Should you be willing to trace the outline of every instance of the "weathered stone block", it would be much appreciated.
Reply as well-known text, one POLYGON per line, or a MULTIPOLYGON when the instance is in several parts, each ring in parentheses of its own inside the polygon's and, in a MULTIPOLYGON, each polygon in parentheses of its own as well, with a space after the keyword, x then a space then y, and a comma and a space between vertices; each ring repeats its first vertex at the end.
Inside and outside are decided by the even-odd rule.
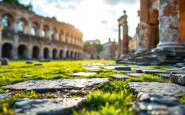
POLYGON ((3 98, 4 99, 11 95, 11 93, 0 93, 0 102, 3 98))
POLYGON ((84 99, 82 98, 65 98, 63 99, 37 99, 33 100, 29 99, 19 99, 15 102, 14 107, 15 105, 15 110, 16 114, 37 115, 61 115, 72 114, 72 109, 74 109, 80 107, 83 103, 84 99))
POLYGON ((175 74, 171 74, 170 77, 171 82, 174 83, 182 85, 185 85, 185 75, 175 74))
POLYGON ((139 92, 155 94, 162 94, 172 96, 181 96, 185 95, 185 87, 177 84, 167 83, 151 82, 130 82, 129 85, 130 89, 136 92, 139 92))
POLYGON ((2 58, 1 61, 1 65, 9 65, 9 62, 7 58, 2 58))
POLYGON ((129 77, 129 76, 121 74, 116 74, 112 75, 114 77, 112 78, 119 79, 128 79, 129 77))
POLYGON ((123 66, 118 66, 120 67, 115 67, 115 70, 122 70, 127 71, 131 71, 131 67, 123 66))

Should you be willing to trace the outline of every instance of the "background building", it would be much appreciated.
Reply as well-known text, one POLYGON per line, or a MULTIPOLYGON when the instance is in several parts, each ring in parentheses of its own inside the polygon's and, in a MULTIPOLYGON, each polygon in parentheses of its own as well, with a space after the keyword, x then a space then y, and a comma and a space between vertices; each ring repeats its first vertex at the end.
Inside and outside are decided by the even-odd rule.
POLYGON ((82 41, 83 33, 72 25, 57 21, 56 18, 47 18, 40 16, 37 15, 33 12, 24 7, 20 6, 12 6, 12 5, 1 2, 0 3, 0 58, 2 57, 6 57, 10 59, 70 59, 78 59, 82 58, 83 49, 82 47, 83 39, 82 41))

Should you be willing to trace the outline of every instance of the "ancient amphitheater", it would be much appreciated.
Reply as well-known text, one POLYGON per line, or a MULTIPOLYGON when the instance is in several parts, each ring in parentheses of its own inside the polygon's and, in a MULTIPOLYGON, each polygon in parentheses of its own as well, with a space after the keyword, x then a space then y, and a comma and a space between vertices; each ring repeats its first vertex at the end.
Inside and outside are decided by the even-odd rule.
POLYGON ((76 28, 72 25, 57 21, 56 18, 47 18, 40 16, 37 15, 33 12, 28 10, 23 7, 17 7, 3 3, 0 2, 0 58, 2 57, 6 57, 10 59, 81 59, 83 51, 82 46, 83 41, 82 39, 83 35, 81 31, 76 28))

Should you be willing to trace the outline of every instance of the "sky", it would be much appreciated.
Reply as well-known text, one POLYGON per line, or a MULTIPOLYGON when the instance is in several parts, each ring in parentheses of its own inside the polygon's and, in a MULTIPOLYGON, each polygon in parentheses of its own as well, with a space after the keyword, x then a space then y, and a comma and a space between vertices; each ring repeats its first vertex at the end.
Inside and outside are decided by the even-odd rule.
POLYGON ((138 11, 140 6, 139 0, 19 0, 22 4, 27 4, 31 3, 33 6, 33 11, 37 14, 46 17, 56 17, 57 21, 59 21, 72 24, 77 28, 83 33, 83 41, 87 40, 91 40, 98 39, 103 43, 107 42, 110 37, 112 41, 113 40, 116 39, 114 40, 118 41, 118 23, 117 19, 123 15, 123 10, 127 10, 128 20, 129 34, 130 36, 134 36, 136 31, 136 28, 139 22, 138 11))

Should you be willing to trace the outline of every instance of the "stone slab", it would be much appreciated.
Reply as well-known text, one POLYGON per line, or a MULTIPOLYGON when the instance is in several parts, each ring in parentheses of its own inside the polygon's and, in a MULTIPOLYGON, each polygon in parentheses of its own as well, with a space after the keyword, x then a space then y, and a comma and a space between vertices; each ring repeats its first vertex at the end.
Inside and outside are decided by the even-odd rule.
POLYGON ((10 93, 0 93, 0 101, 6 98, 12 94, 10 93))
POLYGON ((114 77, 112 78, 119 79, 128 79, 129 77, 129 76, 121 74, 116 74, 112 75, 114 77))
POLYGON ((89 76, 97 74, 94 72, 79 72, 77 73, 69 74, 69 76, 89 76))
POLYGON ((170 74, 160 73, 156 73, 158 74, 154 74, 161 77, 164 79, 169 79, 170 78, 170 74))
POLYGON ((143 73, 129 73, 128 76, 135 77, 140 77, 145 74, 143 73))
POLYGON ((185 111, 184 107, 185 107, 184 105, 183 105, 174 97, 161 94, 153 94, 143 93, 139 93, 137 97, 137 102, 134 102, 133 105, 133 112, 138 114, 141 115, 170 115, 184 115, 185 111))
POLYGON ((185 95, 185 87, 177 84, 170 83, 166 83, 152 82, 130 82, 129 84, 129 88, 134 91, 137 92, 149 93, 154 94, 163 94, 171 96, 181 96, 185 95))
POLYGON ((118 70, 123 71, 121 70, 127 71, 131 71, 131 67, 127 66, 119 66, 115 67, 115 70, 118 70))
POLYGON ((169 73, 164 71, 158 70, 143 70, 142 69, 143 73, 150 74, 163 73, 169 73))
POLYGON ((31 80, 18 83, 1 87, 3 89, 20 90, 32 90, 45 92, 48 91, 53 91, 65 89, 70 89, 74 88, 78 89, 87 88, 89 86, 98 85, 96 84, 105 83, 109 83, 109 79, 107 78, 85 78, 81 79, 59 79, 43 80, 31 80))
POLYGON ((73 108, 77 108, 81 106, 84 99, 82 98, 66 98, 62 99, 37 99, 33 100, 29 99, 20 99, 16 100, 15 105, 14 103, 15 109, 15 111, 17 115, 19 114, 30 115, 62 115, 71 114, 73 108))

